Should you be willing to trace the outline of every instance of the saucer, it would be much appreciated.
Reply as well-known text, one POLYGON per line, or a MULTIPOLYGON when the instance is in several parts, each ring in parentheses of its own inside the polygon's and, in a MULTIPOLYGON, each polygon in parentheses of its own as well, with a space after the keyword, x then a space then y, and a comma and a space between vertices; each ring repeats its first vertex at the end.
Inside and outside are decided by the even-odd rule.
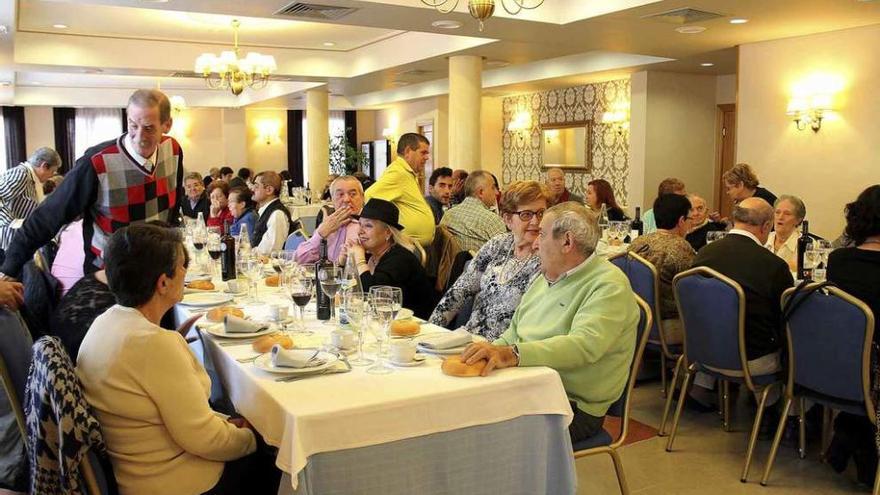
POLYGON ((391 359, 387 361, 394 366, 399 367, 413 367, 418 366, 422 364, 427 360, 426 356, 417 353, 412 361, 403 363, 404 362, 397 362, 391 359))

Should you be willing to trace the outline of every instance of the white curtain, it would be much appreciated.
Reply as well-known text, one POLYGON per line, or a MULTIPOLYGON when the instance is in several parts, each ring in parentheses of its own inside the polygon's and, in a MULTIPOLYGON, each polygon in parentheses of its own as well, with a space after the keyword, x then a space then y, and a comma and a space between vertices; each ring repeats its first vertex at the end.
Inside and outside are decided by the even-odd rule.
MULTIPOLYGON (((329 111, 329 136, 331 141, 336 136, 345 134, 345 111, 329 111)), ((302 170, 304 182, 308 183, 309 179, 308 164, 308 134, 306 112, 303 112, 302 125, 302 143, 303 155, 302 170)), ((315 186, 323 188, 323 184, 315 186)), ((328 171, 330 166, 328 162, 328 171)))
POLYGON ((4 133, 5 126, 3 118, 2 112, 0 112, 0 172, 4 171, 8 168, 6 151, 5 131, 4 133))
POLYGON ((104 141, 116 138, 123 133, 122 113, 121 109, 103 108, 85 108, 75 110, 75 156, 82 156, 88 148, 104 141))

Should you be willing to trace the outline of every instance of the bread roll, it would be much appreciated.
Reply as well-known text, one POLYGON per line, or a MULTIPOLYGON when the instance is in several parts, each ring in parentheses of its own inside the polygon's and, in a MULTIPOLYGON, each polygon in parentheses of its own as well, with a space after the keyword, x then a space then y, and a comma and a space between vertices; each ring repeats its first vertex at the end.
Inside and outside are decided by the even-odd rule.
POLYGON ((414 320, 408 319, 406 320, 394 320, 391 325, 391 335, 405 337, 416 335, 420 332, 420 324, 414 320))
POLYGON ((215 288, 214 284, 209 280, 195 280, 188 283, 187 287, 191 289, 204 290, 214 290, 215 288))
POLYGON ((252 344, 253 350, 260 353, 267 353, 276 344, 280 344, 283 348, 288 350, 294 347, 293 341, 289 336, 279 333, 263 336, 255 340, 252 344))
POLYGON ((279 275, 271 275, 273 276, 266 277, 265 280, 265 285, 271 287, 278 287, 280 282, 280 278, 279 275))
POLYGON ((239 318, 244 318, 244 313, 241 309, 231 306, 221 306, 223 307, 213 308, 207 312, 206 316, 209 321, 218 322, 223 322, 226 315, 231 315, 235 316, 239 318))
POLYGON ((480 376, 487 363, 487 360, 481 360, 471 365, 466 364, 461 358, 460 356, 452 356, 445 359, 440 367, 443 373, 450 376, 463 377, 475 377, 480 376))

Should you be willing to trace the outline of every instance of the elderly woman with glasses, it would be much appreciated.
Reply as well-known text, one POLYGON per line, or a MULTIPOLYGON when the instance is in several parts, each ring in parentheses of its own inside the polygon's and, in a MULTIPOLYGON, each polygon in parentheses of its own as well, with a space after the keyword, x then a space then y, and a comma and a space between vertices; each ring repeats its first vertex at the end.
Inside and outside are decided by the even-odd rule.
POLYGON ((552 196, 546 186, 535 181, 520 181, 510 185, 503 195, 499 206, 505 223, 510 232, 495 236, 480 249, 475 258, 438 304, 430 318, 431 323, 446 327, 451 326, 466 303, 473 300, 473 308, 469 319, 462 327, 473 333, 485 336, 490 341, 499 337, 507 328, 522 295, 539 272, 540 262, 537 255, 535 243, 540 231, 540 222, 552 196))

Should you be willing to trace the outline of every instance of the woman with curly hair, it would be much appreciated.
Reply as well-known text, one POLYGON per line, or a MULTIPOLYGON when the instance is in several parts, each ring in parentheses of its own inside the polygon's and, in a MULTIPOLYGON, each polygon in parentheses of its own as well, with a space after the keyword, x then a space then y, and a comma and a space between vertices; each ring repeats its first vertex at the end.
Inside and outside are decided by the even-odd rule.
POLYGON ((739 163, 723 174, 722 179, 724 183, 726 195, 736 204, 750 197, 758 197, 768 202, 771 206, 774 205, 777 199, 776 195, 764 188, 759 186, 759 179, 751 167, 747 164, 743 163, 739 163))
MULTIPOLYGON (((845 234, 853 242, 853 247, 836 249, 829 256, 827 279, 848 293, 865 302, 872 310, 875 316, 874 342, 880 341, 880 325, 880 286, 877 282, 880 278, 880 185, 872 185, 863 191, 854 202, 848 204, 845 209, 846 223, 845 234)), ((856 463, 858 480, 870 486, 873 482, 877 467, 877 447, 874 443, 875 433, 874 425, 865 417, 840 411, 834 422, 834 436, 826 454, 827 461, 837 472, 844 472, 851 455, 856 463)), ((876 378, 873 384, 875 391, 879 385, 876 378)))
POLYGON ((627 219, 623 209, 618 206, 611 186, 605 179, 596 179, 588 182, 586 197, 586 204, 593 212, 599 212, 603 204, 605 205, 609 221, 623 221, 627 219))

